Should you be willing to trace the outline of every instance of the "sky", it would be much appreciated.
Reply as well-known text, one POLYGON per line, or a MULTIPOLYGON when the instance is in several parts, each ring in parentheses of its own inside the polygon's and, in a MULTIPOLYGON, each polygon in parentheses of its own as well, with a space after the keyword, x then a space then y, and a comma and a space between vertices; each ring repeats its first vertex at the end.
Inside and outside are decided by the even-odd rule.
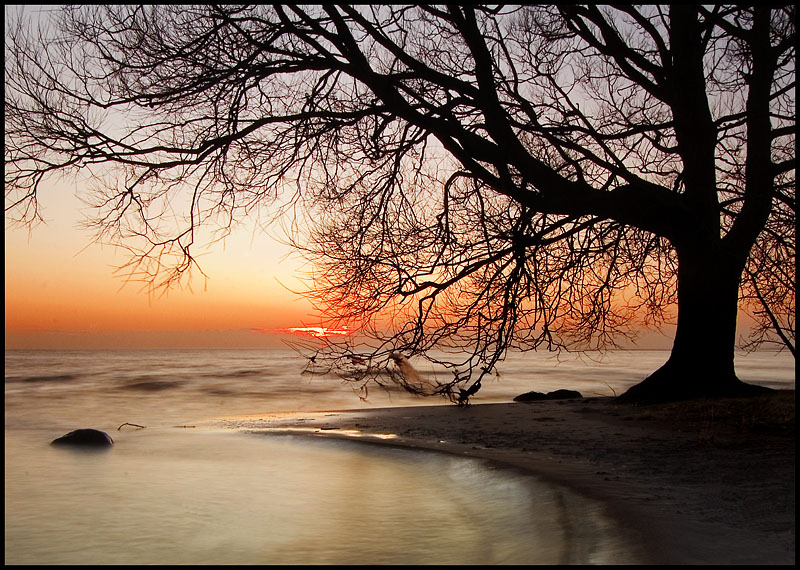
POLYGON ((310 303, 288 289, 301 290, 302 262, 273 237, 261 231, 253 231, 254 222, 238 228, 223 242, 212 245, 198 257, 207 278, 195 271, 188 285, 160 296, 150 296, 140 283, 126 283, 114 270, 126 261, 125 253, 112 246, 95 243, 92 231, 78 227, 86 208, 75 195, 75 187, 63 182, 45 185, 40 197, 45 222, 29 229, 16 227, 6 220, 5 237, 5 348, 211 348, 276 346, 282 343, 282 329, 317 325, 310 303))
MULTIPOLYGON (((196 271, 188 287, 170 290, 165 296, 150 296, 140 283, 128 283, 113 270, 126 262, 125 253, 111 246, 95 243, 91 231, 79 228, 85 206, 76 196, 77 181, 63 180, 47 182, 41 190, 40 201, 45 222, 32 228, 20 228, 5 222, 5 349, 34 348, 50 349, 105 348, 252 348, 281 346, 288 329, 320 326, 310 303, 292 291, 302 290, 302 263, 289 249, 270 236, 255 230, 257 220, 250 220, 223 241, 202 252, 199 261, 208 280, 196 271)), ((638 348, 668 348, 671 344, 671 334, 647 333, 640 338, 638 348)))
MULTIPOLYGON (((256 220, 250 220, 221 243, 202 251, 199 262, 208 279, 196 271, 188 287, 170 291, 166 296, 152 297, 142 290, 141 283, 127 283, 113 271, 127 260, 123 252, 111 246, 94 243, 94 233, 79 227, 87 209, 75 195, 79 185, 74 179, 47 181, 39 194, 45 222, 29 229, 5 223, 5 348, 198 348, 255 347, 282 345, 281 329, 318 325, 311 305, 300 296, 289 291, 304 288, 299 280, 301 261, 295 257, 286 258, 290 250, 265 233, 254 230, 256 220)), ((37 20, 43 12, 43 7, 26 7, 26 14, 37 20)))
MULTIPOLYGON (((45 222, 28 229, 5 222, 5 349, 219 348, 254 348, 283 346, 289 329, 320 326, 310 303, 294 291, 302 290, 303 261, 287 247, 263 231, 254 231, 255 220, 249 220, 221 242, 202 250, 199 261, 207 279, 195 271, 188 285, 159 296, 150 296, 140 283, 128 283, 114 271, 127 260, 122 250, 95 242, 91 231, 79 227, 87 209, 76 196, 76 182, 47 183, 39 195, 45 222)), ((670 333, 649 332, 640 337, 637 348, 670 348, 670 333)))

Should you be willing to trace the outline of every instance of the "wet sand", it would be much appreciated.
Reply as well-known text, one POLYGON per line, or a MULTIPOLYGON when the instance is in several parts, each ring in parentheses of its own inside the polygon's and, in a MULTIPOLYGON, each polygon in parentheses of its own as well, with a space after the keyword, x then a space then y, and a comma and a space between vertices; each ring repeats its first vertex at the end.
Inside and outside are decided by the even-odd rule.
POLYGON ((620 404, 611 398, 590 398, 522 403, 479 404, 463 408, 452 406, 426 406, 345 411, 263 414, 223 420, 224 426, 251 431, 305 433, 312 437, 343 437, 375 443, 412 447, 484 458, 530 472, 604 502, 632 540, 640 544, 652 564, 795 564, 795 391, 779 391, 768 395, 744 399, 719 399, 655 405, 620 404))

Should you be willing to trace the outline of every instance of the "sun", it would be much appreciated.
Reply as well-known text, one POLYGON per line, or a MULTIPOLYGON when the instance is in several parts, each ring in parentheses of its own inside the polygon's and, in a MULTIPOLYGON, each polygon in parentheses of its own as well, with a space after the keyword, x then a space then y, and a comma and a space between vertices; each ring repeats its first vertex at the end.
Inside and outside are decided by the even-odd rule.
POLYGON ((292 327, 290 328, 280 329, 276 332, 287 333, 299 336, 310 336, 318 338, 336 336, 348 336, 354 333, 353 331, 347 327, 338 328, 338 329, 322 327, 292 327))

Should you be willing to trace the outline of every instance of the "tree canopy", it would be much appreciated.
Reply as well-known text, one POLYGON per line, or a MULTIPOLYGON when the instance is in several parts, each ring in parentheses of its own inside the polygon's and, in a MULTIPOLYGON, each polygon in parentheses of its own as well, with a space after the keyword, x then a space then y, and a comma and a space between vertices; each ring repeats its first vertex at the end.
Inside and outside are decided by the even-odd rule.
POLYGON ((192 253, 200 227, 228 231, 239 219, 257 214, 287 216, 292 242, 312 262, 308 292, 328 325, 359 330, 362 345, 349 340, 316 357, 366 383, 396 355, 422 356, 451 367, 454 377, 427 389, 399 375, 409 389, 439 393, 464 404, 509 349, 608 347, 640 326, 678 319, 671 360, 643 384, 677 396, 738 391, 733 362, 738 307, 748 309, 758 321, 751 343, 776 342, 794 352, 795 230, 795 6, 421 6, 109 6, 64 7, 40 29, 20 14, 6 29, 6 211, 25 223, 37 218, 37 189, 45 177, 68 171, 91 172, 98 238, 125 245, 131 252, 130 274, 157 287, 173 284, 196 264, 192 253))

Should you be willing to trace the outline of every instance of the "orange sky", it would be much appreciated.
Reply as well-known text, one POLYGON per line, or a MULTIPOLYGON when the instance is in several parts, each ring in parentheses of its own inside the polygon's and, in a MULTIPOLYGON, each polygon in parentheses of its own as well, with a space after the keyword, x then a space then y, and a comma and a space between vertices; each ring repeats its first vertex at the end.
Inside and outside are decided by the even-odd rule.
POLYGON ((91 231, 78 229, 81 204, 70 189, 57 190, 50 186, 41 196, 46 222, 30 231, 5 225, 5 348, 202 347, 260 347, 279 343, 278 336, 256 332, 314 324, 309 303, 286 289, 281 283, 298 290, 299 260, 282 259, 289 250, 268 236, 243 226, 223 242, 215 244, 199 258, 208 280, 196 272, 191 281, 191 289, 172 290, 165 296, 149 298, 137 283, 125 284, 122 278, 114 276, 114 268, 125 262, 125 256, 113 247, 93 244, 91 231))
MULTIPOLYGON (((114 269, 126 261, 124 254, 112 247, 92 243, 93 235, 87 230, 78 229, 82 205, 74 195, 74 187, 49 185, 40 194, 45 222, 29 230, 5 225, 5 348, 250 348, 281 346, 287 336, 276 331, 305 326, 317 326, 310 303, 286 289, 302 290, 300 261, 284 246, 262 232, 253 233, 253 223, 234 231, 224 242, 214 244, 199 257, 207 281, 197 272, 191 281, 191 288, 172 290, 165 296, 150 298, 137 283, 125 284, 123 279, 114 275, 114 269)), ((663 333, 645 332, 636 344, 640 348, 670 348, 672 330, 668 326, 663 333)))

